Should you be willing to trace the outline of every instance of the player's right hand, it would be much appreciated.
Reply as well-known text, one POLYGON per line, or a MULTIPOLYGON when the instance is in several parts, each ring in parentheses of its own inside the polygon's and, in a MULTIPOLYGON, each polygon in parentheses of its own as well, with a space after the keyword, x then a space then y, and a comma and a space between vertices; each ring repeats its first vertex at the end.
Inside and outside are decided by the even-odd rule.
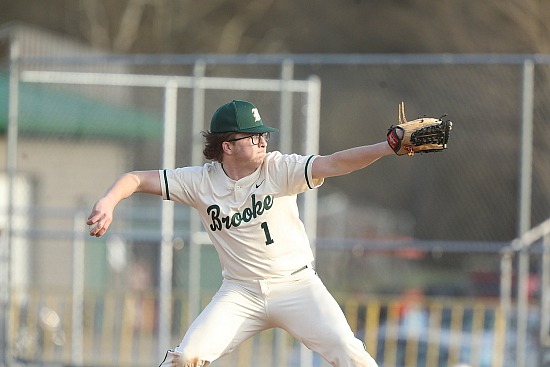
POLYGON ((91 227, 89 232, 90 236, 100 237, 105 234, 111 223, 113 219, 113 208, 104 197, 95 204, 90 215, 89 216, 86 223, 91 227))

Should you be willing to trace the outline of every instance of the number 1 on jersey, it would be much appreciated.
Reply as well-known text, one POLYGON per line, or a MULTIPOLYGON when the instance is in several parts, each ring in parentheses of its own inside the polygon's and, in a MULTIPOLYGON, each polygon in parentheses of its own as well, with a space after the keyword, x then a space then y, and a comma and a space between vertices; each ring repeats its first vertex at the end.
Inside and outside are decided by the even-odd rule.
POLYGON ((269 245, 274 243, 274 241, 271 237, 267 223, 268 222, 262 222, 261 225, 261 227, 264 231, 264 233, 266 237, 266 242, 265 240, 266 245, 269 245))

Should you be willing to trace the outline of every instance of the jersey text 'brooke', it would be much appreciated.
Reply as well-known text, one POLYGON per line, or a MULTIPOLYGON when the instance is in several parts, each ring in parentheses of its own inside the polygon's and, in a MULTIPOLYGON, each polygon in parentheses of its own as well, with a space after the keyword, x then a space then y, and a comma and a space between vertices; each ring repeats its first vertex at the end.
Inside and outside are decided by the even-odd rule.
POLYGON ((240 226, 242 222, 249 223, 252 219, 262 215, 265 211, 270 209, 273 205, 274 199, 272 195, 268 195, 261 201, 256 201, 256 197, 254 193, 251 196, 251 207, 247 207, 242 212, 235 212, 231 217, 229 216, 220 217, 221 211, 219 206, 215 204, 208 207, 207 212, 211 217, 212 222, 209 227, 213 231, 222 230, 224 226, 227 229, 240 226))

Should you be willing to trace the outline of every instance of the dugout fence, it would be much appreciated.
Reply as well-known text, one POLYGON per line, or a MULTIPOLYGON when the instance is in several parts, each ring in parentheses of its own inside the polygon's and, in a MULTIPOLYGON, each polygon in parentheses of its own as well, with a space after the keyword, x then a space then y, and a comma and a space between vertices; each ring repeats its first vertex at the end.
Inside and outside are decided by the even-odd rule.
MULTIPOLYGON (((422 320, 448 319, 449 327, 440 327, 439 335, 447 335, 453 347, 472 337, 472 345, 490 334, 506 358, 494 360, 490 366, 529 366, 544 363, 547 297, 543 294, 548 261, 538 261, 538 246, 530 246, 528 263, 521 250, 509 258, 504 248, 550 215, 548 129, 549 57, 545 55, 288 55, 104 56, 81 58, 29 58, 13 56, 10 71, 0 75, 0 84, 9 85, 9 128, 5 129, 6 154, 2 223, 2 304, 18 305, 17 309, 4 306, 3 341, 10 335, 34 335, 43 348, 34 361, 80 365, 100 353, 101 339, 111 340, 113 349, 96 363, 103 365, 134 362, 113 352, 121 342, 126 355, 153 350, 157 355, 180 338, 184 328, 219 281, 216 260, 196 222, 186 210, 144 199, 132 200, 119 213, 119 222, 105 242, 91 242, 82 223, 94 200, 119 173, 129 170, 196 164, 202 142, 197 137, 212 108, 236 96, 254 101, 282 132, 269 145, 282 151, 325 152, 378 141, 397 113, 397 104, 405 99, 409 119, 418 114, 447 114, 455 122, 449 150, 440 155, 382 162, 347 179, 326 180, 305 219, 317 246, 318 271, 337 296, 351 323, 359 325, 387 313, 394 314, 366 332, 369 349, 387 345, 380 333, 396 334, 383 353, 387 367, 408 356, 407 366, 423 365, 434 350, 424 343, 436 337, 401 328, 403 308, 390 306, 410 291, 421 290, 422 320), (95 332, 92 336, 74 331, 82 324, 95 332), (160 298, 172 289, 176 297, 160 298), (448 209, 438 210, 444 197, 448 209), (510 289, 498 303, 501 291, 510 289), (487 327, 484 333, 469 333, 487 327), (395 180, 395 171, 404 178, 395 180), (140 284, 130 279, 146 279, 140 284)), ((271 356, 267 364, 323 365, 316 355, 294 356, 294 346, 285 335, 269 334, 253 340, 235 358, 255 366, 259 355, 267 356, 274 348, 282 357, 271 356)), ((433 365, 467 362, 455 348, 451 358, 433 365)), ((480 353, 474 347, 470 363, 482 365, 480 353)), ((10 350, 24 339, 13 337, 10 350)), ((17 360, 21 354, 5 353, 17 360)))

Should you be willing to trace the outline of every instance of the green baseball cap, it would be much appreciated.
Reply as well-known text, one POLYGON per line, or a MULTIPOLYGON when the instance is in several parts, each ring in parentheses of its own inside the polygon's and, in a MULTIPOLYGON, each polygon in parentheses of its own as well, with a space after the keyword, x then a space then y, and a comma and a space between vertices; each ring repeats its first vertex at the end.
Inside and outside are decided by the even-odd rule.
POLYGON ((240 100, 234 100, 223 105, 216 110, 212 117, 210 127, 210 131, 214 133, 231 132, 254 133, 261 133, 278 131, 278 129, 264 125, 257 108, 251 102, 240 100))

